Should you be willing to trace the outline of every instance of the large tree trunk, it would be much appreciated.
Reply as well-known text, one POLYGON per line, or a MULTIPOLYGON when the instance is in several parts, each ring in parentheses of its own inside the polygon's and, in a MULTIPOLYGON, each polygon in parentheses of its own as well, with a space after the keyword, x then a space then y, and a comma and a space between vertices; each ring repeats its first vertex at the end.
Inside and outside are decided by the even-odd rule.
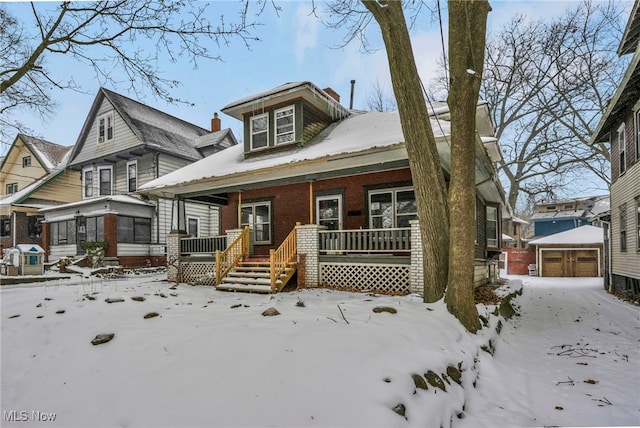
POLYGON ((422 248, 424 259, 424 301, 433 302, 443 297, 447 282, 449 225, 445 184, 434 136, 416 66, 401 1, 380 1, 362 0, 364 4, 373 15, 380 27, 387 53, 394 93, 397 103, 412 174, 422 238, 422 248))
POLYGON ((483 66, 487 13, 491 10, 487 0, 449 0, 449 58, 451 82, 448 103, 451 114, 451 177, 449 185, 449 206, 450 224, 448 285, 445 298, 449 312, 458 318, 468 331, 474 332, 479 329, 480 325, 474 299, 474 273, 475 199, 476 195, 475 172, 476 123, 475 118, 483 66))

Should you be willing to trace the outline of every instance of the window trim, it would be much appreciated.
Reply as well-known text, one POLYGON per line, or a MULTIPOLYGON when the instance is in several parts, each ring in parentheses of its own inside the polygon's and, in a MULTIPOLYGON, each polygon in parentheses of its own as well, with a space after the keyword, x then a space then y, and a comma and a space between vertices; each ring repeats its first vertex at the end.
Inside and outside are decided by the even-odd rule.
POLYGON ((195 237, 199 237, 200 235, 200 218, 196 216, 188 216, 186 217, 187 225, 187 232, 190 236, 195 237), (190 232, 189 223, 192 219, 196 221, 196 232, 193 236, 190 232))
POLYGON ((14 194, 18 192, 18 183, 16 182, 12 183, 7 183, 5 187, 5 194, 8 195, 14 194))
POLYGON ((619 175, 625 174, 626 170, 626 162, 627 164, 626 155, 626 136, 625 123, 623 122, 620 126, 617 131, 618 150, 619 164, 619 175))
POLYGON ((114 194, 114 182, 113 165, 105 165, 97 167, 98 177, 98 187, 97 185, 98 192, 98 196, 110 196, 114 194), (101 171, 108 170, 110 171, 110 188, 109 193, 103 194, 102 191, 102 180, 101 171))
POLYGON ((274 111, 274 146, 282 145, 291 144, 296 142, 296 125, 295 120, 296 112, 295 105, 290 105, 285 107, 278 109, 274 111), (278 132, 278 113, 283 112, 288 110, 291 110, 292 123, 291 124, 292 129, 289 131, 281 133, 278 132), (292 141, 278 142, 278 137, 281 135, 286 135, 291 133, 292 137, 292 141))
POLYGON ((99 144, 107 142, 112 140, 115 138, 114 121, 114 115, 112 111, 101 114, 97 118, 97 143, 99 144), (101 121, 104 120, 104 134, 105 135, 101 136, 101 121), (109 118, 111 126, 108 126, 109 118), (109 137, 109 130, 111 130, 111 134, 109 137))
MULTIPOLYGON (((391 201, 393 210, 392 224, 391 228, 398 228, 397 197, 397 192, 408 191, 414 191, 414 201, 415 199, 415 186, 409 185, 410 186, 384 187, 367 190, 367 197, 368 223, 369 227, 373 229, 373 217, 371 205, 371 197, 376 194, 391 193, 392 199, 391 201)), ((417 219, 417 206, 416 208, 415 215, 417 219)), ((403 214, 403 216, 408 216, 412 214, 403 214)), ((380 217, 379 215, 374 217, 380 217)))
MULTIPOLYGON (((254 233, 254 245, 271 245, 273 242, 274 229, 273 226, 273 205, 271 200, 258 200, 260 201, 247 202, 243 202, 240 206, 240 212, 243 208, 247 208, 251 207, 252 209, 253 224, 248 224, 254 233), (256 227, 255 217, 255 206, 268 206, 268 211, 269 217, 267 222, 263 222, 259 224, 267 224, 269 229, 269 241, 258 241, 255 234, 256 227)), ((240 229, 246 225, 243 223, 239 225, 240 229)))
POLYGON ((94 177, 93 170, 92 166, 87 168, 83 168, 82 173, 82 186, 83 198, 88 198, 93 197, 94 193, 94 177), (88 188, 87 186, 87 182, 86 177, 89 172, 91 176, 91 184, 88 188), (89 188, 90 192, 88 193, 87 191, 89 188))
POLYGON ((500 237, 499 220, 499 216, 498 207, 494 205, 485 205, 485 244, 487 248, 500 248, 500 237), (488 233, 488 226, 489 222, 495 222, 495 237, 491 238, 488 233), (490 220, 488 214, 490 209, 495 211, 495 220, 490 220), (489 241, 495 241, 495 245, 491 245, 489 241))
POLYGON ((250 147, 251 151, 257 150, 261 150, 269 147, 269 113, 262 113, 264 114, 255 115, 250 117, 249 124, 250 147), (262 118, 266 118, 266 129, 257 133, 253 133, 253 122, 262 118), (259 147, 254 147, 254 135, 261 134, 266 132, 266 145, 259 147))
POLYGON ((638 106, 638 108, 634 111, 635 133, 635 159, 636 161, 640 161, 640 106, 638 106))
POLYGON ((317 225, 321 225, 320 213, 320 209, 319 204, 321 201, 338 199, 338 224, 339 226, 337 230, 342 230, 344 227, 344 219, 343 213, 344 209, 343 198, 343 193, 331 193, 333 194, 319 195, 315 195, 315 219, 317 225))
POLYGON ((153 226, 151 218, 145 217, 125 215, 118 214, 117 218, 116 229, 116 238, 118 243, 141 244, 150 244, 152 241, 152 230, 153 226), (131 231, 133 238, 132 240, 126 239, 121 239, 120 231, 121 229, 119 223, 120 219, 128 218, 132 219, 132 227, 131 231), (140 221, 140 220, 148 222, 148 239, 142 240, 138 240, 138 234, 136 234, 136 220, 140 221))
POLYGON ((138 186, 138 169, 137 160, 131 160, 126 163, 126 172, 127 188, 127 192, 133 192, 137 190, 138 186), (133 177, 135 181, 135 185, 133 189, 131 187, 131 183, 132 177, 130 176, 130 166, 134 166, 135 168, 135 177, 133 177))
POLYGON ((626 204, 619 205, 619 226, 620 248, 620 253, 626 253, 628 248, 627 243, 627 224, 628 220, 627 213, 626 204))
POLYGON ((32 165, 31 156, 25 156, 23 157, 22 158, 22 167, 24 168, 31 167, 32 165))

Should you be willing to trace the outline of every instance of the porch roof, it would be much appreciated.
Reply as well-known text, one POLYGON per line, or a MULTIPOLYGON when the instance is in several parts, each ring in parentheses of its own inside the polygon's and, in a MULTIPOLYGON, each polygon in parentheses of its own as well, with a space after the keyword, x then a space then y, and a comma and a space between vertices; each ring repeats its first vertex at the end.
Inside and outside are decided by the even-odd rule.
MULTIPOLYGON (((307 145, 284 152, 252 158, 245 158, 242 145, 233 146, 197 162, 140 186, 139 193, 167 197, 181 196, 186 198, 254 188, 261 188, 289 182, 312 181, 320 179, 355 175, 361 173, 406 168, 409 164, 398 112, 372 112, 352 111, 351 116, 326 128, 307 145)), ((478 137, 477 146, 476 182, 484 196, 489 200, 497 202, 503 201, 493 176, 494 171, 486 149, 478 137)), ((450 132, 450 122, 441 118, 430 117, 443 167, 448 172, 450 165, 450 147, 448 139, 450 132)))

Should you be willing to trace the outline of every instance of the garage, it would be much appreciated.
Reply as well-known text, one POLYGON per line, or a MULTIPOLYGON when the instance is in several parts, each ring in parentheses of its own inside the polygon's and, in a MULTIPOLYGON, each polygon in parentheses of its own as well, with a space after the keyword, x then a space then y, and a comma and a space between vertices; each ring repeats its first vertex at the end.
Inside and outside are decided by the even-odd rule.
POLYGON ((583 226, 578 228, 530 241, 529 245, 534 246, 536 250, 536 265, 538 275, 546 277, 595 277, 602 276, 604 259, 603 251, 604 245, 604 234, 603 229, 592 226, 583 226))

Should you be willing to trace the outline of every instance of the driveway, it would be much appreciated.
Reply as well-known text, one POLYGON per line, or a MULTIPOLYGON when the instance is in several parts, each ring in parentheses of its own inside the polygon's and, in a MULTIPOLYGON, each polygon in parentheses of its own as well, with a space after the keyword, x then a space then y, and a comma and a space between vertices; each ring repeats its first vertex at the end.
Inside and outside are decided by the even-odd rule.
POLYGON ((497 341, 494 358, 480 355, 477 391, 467 402, 465 419, 457 422, 455 426, 603 426, 640 425, 640 308, 620 300, 604 291, 601 278, 543 278, 520 276, 511 276, 510 281, 513 286, 523 285, 523 294, 514 301, 520 308, 520 316, 514 318, 505 325, 497 341))

